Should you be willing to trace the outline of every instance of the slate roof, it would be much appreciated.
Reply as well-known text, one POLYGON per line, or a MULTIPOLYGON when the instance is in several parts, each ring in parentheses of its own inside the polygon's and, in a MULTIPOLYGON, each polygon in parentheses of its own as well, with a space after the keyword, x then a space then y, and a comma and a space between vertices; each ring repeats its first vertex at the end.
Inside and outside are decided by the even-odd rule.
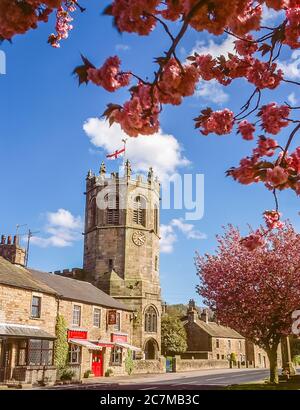
MULTIPOLYGON (((223 338, 240 339, 244 339, 244 337, 232 328, 221 325, 215 322, 209 322, 207 323, 201 320, 197 319, 196 324, 212 337, 223 338)), ((188 323, 188 321, 187 320, 184 324, 184 325, 188 323)))
POLYGON ((32 326, 9 324, 0 323, 0 336, 26 337, 42 339, 55 339, 56 337, 37 327, 33 326, 32 326))
POLYGON ((43 283, 51 288, 60 296, 66 299, 78 301, 96 305, 129 311, 131 309, 117 300, 108 295, 104 292, 91 284, 91 283, 57 275, 50 273, 42 272, 28 268, 29 271, 36 280, 43 283))
POLYGON ((15 287, 51 294, 56 294, 55 290, 51 288, 45 284, 35 279, 29 271, 23 267, 11 263, 2 257, 0 255, 0 284, 3 284, 15 287))
POLYGON ((130 311, 131 309, 117 300, 108 295, 88 282, 78 280, 57 275, 26 268, 11 263, 2 257, 0 255, 0 284, 8 285, 13 287, 51 294, 67 299, 117 309, 130 311))

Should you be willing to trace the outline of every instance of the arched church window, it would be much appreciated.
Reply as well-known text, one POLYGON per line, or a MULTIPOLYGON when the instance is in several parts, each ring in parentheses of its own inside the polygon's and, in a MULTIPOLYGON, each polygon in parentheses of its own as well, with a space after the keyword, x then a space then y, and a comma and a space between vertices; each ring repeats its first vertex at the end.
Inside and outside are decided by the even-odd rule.
POLYGON ((109 196, 107 194, 104 199, 107 203, 106 212, 107 217, 106 218, 106 223, 110 225, 118 225, 119 223, 119 198, 117 195, 116 198, 109 198, 109 196))
POLYGON ((157 332, 157 315, 156 311, 153 306, 149 306, 151 307, 148 307, 145 313, 145 332, 157 332))
POLYGON ((154 231, 157 235, 158 232, 159 224, 159 219, 158 208, 156 204, 154 206, 154 231))
POLYGON ((141 225, 145 227, 146 225, 146 201, 143 197, 139 196, 137 196, 134 201, 133 206, 133 223, 141 225))

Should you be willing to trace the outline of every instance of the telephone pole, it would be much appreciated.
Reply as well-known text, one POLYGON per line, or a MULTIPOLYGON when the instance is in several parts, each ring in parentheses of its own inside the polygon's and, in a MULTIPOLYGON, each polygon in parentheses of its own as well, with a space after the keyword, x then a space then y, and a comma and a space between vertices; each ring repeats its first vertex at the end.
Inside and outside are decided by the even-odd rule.
POLYGON ((27 238, 27 245, 26 252, 25 263, 25 267, 29 266, 28 265, 29 252, 30 246, 30 241, 34 234, 38 233, 40 231, 32 232, 30 228, 28 231, 27 238))

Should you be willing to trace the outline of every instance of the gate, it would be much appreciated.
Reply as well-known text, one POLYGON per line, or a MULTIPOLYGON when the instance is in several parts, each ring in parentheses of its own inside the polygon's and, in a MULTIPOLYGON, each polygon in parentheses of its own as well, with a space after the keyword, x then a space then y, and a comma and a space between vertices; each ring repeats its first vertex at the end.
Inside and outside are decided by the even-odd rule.
POLYGON ((167 373, 175 371, 174 370, 174 357, 168 356, 166 358, 166 371, 167 373))

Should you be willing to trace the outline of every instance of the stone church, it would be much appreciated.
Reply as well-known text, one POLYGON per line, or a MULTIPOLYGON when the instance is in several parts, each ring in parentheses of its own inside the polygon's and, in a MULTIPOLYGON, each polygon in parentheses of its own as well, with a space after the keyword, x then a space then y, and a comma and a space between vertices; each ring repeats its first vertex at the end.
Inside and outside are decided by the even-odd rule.
POLYGON ((150 168, 146 179, 139 175, 133 176, 130 164, 128 159, 124 166, 124 174, 114 173, 107 175, 104 162, 102 163, 99 174, 95 176, 90 170, 86 179, 86 197, 83 268, 84 279, 89 281, 112 297, 122 302, 134 311, 132 343, 143 350, 146 359, 157 359, 161 353, 161 296, 159 274, 159 218, 160 184, 150 168))

